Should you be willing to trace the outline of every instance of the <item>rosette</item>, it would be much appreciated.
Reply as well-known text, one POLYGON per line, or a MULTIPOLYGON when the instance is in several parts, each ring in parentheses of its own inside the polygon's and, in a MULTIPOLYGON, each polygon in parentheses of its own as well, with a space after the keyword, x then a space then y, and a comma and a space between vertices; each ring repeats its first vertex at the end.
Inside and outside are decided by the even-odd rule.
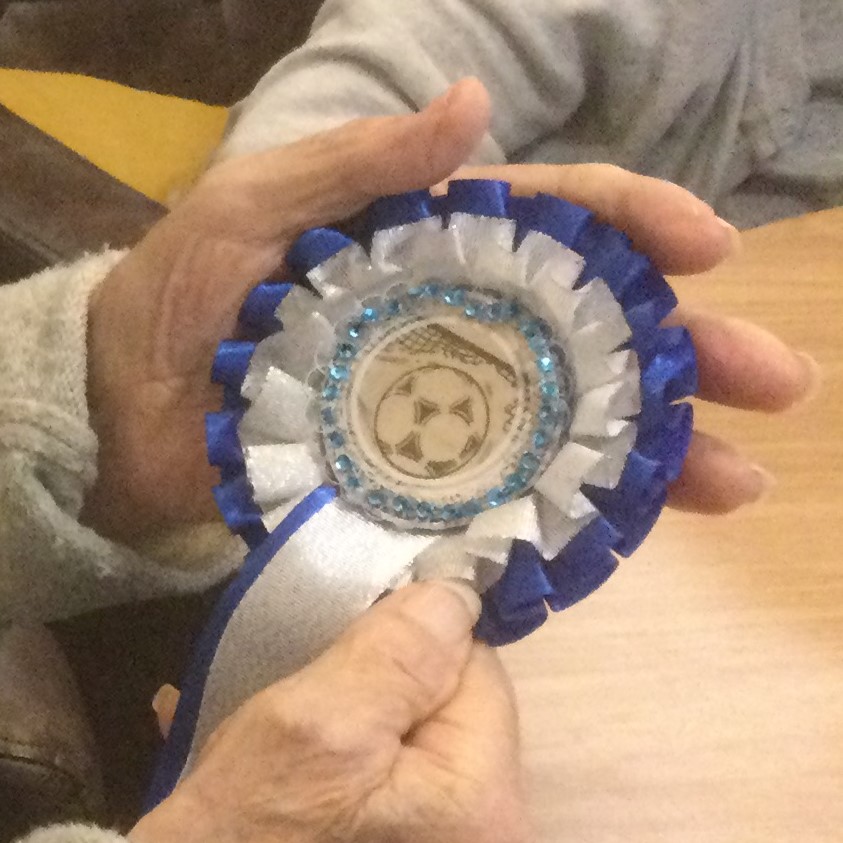
MULTIPOLYGON (((590 212, 551 196, 514 197, 502 181, 454 181, 442 198, 423 191, 383 199, 372 205, 365 244, 329 229, 309 230, 293 246, 286 261, 294 283, 263 282, 247 296, 239 319, 247 339, 221 343, 212 376, 225 387, 224 407, 207 418, 209 458, 222 474, 215 495, 228 525, 253 549, 206 632, 185 688, 175 728, 182 770, 210 695, 216 712, 205 717, 205 733, 251 690, 301 666, 384 592, 412 580, 446 576, 468 579, 482 596, 483 612, 475 633, 494 646, 517 640, 598 587, 644 539, 664 506, 667 485, 678 476, 693 428, 691 406, 678 400, 696 392, 695 352, 686 329, 659 325, 677 303, 669 285, 621 232, 594 220, 590 212), (229 661, 228 678, 210 689, 211 665, 229 661), (258 666, 272 652, 274 677, 258 666), (229 677, 248 674, 247 687, 229 677)), ((158 796, 174 783, 173 763, 159 777, 158 796)))

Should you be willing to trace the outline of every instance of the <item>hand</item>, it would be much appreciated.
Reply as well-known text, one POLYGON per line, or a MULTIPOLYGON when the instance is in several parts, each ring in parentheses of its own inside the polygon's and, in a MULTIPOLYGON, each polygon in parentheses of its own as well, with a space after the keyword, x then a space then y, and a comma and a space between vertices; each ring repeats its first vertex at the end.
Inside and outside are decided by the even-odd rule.
MULTIPOLYGON (((205 459, 203 413, 220 405, 219 391, 207 380, 216 343, 234 332, 238 308, 249 288, 281 265, 288 246, 303 230, 350 216, 378 196, 433 185, 457 170, 481 137, 489 120, 488 98, 480 83, 468 79, 419 115, 363 120, 275 151, 226 162, 210 170, 188 197, 137 246, 107 278, 91 306, 89 332, 89 391, 93 424, 100 441, 98 479, 87 500, 85 519, 102 533, 125 540, 167 526, 206 519, 215 515, 210 490, 217 478, 205 459)), ((730 253, 736 234, 717 219, 709 207, 681 188, 604 165, 507 167, 467 170, 467 176, 507 178, 519 193, 549 192, 593 208, 600 218, 627 231, 639 249, 650 254, 664 272, 689 273, 710 269, 730 253)), ((787 407, 812 390, 816 375, 807 362, 761 329, 703 314, 683 314, 699 350, 702 397, 749 409, 771 410, 787 407)), ((764 489, 764 475, 730 447, 710 437, 695 435, 684 472, 670 494, 673 505, 704 511, 726 511, 758 497, 764 489)))
POLYGON ((218 517, 210 491, 219 478, 207 462, 204 438, 204 413, 219 408, 222 392, 208 381, 216 344, 234 334, 238 309, 249 289, 282 266, 285 254, 296 237, 308 228, 348 218, 382 195, 426 187, 454 172, 481 139, 489 120, 489 99, 479 82, 466 79, 418 115, 355 121, 341 128, 277 150, 224 163, 209 170, 190 194, 136 246, 105 280, 91 304, 89 323, 89 401, 99 442, 98 479, 87 498, 84 519, 102 534, 127 541, 168 526, 218 517))
POLYGON ((261 692, 243 706, 212 735, 192 771, 168 799, 138 823, 129 836, 136 843, 191 843, 212 840, 222 843, 254 843, 273 840, 297 843, 522 843, 529 839, 521 788, 517 722, 511 686, 494 652, 471 640, 472 627, 479 613, 479 600, 471 588, 457 583, 427 583, 409 586, 385 598, 354 623, 334 646, 301 672, 261 692))

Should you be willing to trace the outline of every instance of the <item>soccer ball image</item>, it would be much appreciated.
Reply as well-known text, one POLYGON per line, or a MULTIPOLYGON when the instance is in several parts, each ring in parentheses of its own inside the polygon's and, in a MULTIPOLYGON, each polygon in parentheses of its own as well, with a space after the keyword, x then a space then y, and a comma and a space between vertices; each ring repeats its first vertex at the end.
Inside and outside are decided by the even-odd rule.
POLYGON ((387 389, 376 408, 375 431, 379 449, 388 462, 398 471, 416 478, 435 479, 453 475, 469 463, 478 453, 488 433, 489 421, 489 407, 483 392, 477 381, 464 371, 449 366, 433 364, 421 367, 404 374, 387 389))

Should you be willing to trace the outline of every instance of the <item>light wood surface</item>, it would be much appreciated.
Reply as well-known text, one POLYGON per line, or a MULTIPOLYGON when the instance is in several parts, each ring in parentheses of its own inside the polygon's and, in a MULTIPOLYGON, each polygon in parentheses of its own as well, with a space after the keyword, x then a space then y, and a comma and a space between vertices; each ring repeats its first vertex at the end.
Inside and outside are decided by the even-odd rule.
POLYGON ((744 254, 709 275, 675 281, 681 300, 757 321, 818 359, 824 370, 824 389, 814 401, 779 416, 763 416, 700 405, 696 426, 728 438, 777 475, 778 486, 766 501, 722 519, 667 512, 640 551, 594 596, 548 622, 538 633, 503 652, 522 705, 524 745, 539 841, 722 843, 841 843, 843 833, 843 489, 843 208, 747 232, 744 254))

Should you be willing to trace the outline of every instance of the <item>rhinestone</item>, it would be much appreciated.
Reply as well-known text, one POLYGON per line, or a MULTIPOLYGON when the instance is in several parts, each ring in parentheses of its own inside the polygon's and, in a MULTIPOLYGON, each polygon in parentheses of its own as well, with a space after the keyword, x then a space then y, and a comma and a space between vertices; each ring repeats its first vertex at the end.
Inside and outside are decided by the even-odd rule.
POLYGON ((333 364, 329 370, 329 376, 331 380, 344 381, 349 379, 349 371, 348 367, 342 364, 333 364))
POLYGON ((443 300, 446 304, 454 306, 461 306, 465 300, 465 291, 459 288, 452 288, 445 291, 443 295, 443 300))
POLYGON ((418 519, 424 521, 429 520, 432 516, 434 508, 430 503, 424 502, 420 502, 417 507, 417 515, 418 519))
POLYGON ((530 451, 522 456, 519 462, 519 471, 531 474, 535 472, 538 468, 540 463, 539 458, 530 451))
POLYGON ((362 331, 362 325, 359 323, 352 323, 347 330, 347 334, 350 338, 355 339, 360 338, 362 331))
POLYGON ((538 430, 533 436, 532 442, 534 447, 539 450, 544 449, 547 445, 549 441, 549 438, 547 434, 544 430, 538 430))
POLYGON ((537 364, 540 371, 544 373, 548 373, 553 371, 555 367, 555 362, 553 358, 549 356, 543 356, 538 359, 537 364))
POLYGON ((518 316, 520 309, 516 301, 509 300, 501 303, 501 318, 504 320, 512 320, 518 316))
POLYGON ((442 508, 434 505, 431 508, 430 520, 434 522, 440 522, 444 520, 443 515, 442 508))
POLYGON ((533 352, 539 355, 546 353, 547 345, 545 338, 539 334, 537 334, 528 338, 528 345, 533 352))
POLYGON ((483 511, 483 507, 480 501, 473 499, 465 503, 462 508, 465 517, 474 517, 478 515, 483 511))
POLYGON ((559 387, 555 382, 549 381, 541 384, 540 391, 544 397, 557 398, 559 395, 559 387))
POLYGON ((386 505, 387 497, 383 491, 376 491, 368 493, 367 502, 372 507, 380 509, 386 505))
POLYGON ((337 356, 342 359, 348 360, 353 358, 356 354, 357 349, 354 345, 347 343, 342 343, 337 349, 337 356))
POLYGON ((460 507, 454 504, 448 504, 442 508, 442 517, 444 521, 454 521, 461 517, 460 507))
POLYGON ((539 419, 544 422, 555 422, 558 414, 557 408, 555 404, 550 402, 543 402, 540 407, 538 413, 539 419))
POLYGON ((501 488, 495 488, 488 492, 486 496, 486 500, 489 506, 493 508, 497 507, 508 501, 508 496, 506 490, 501 488))
POLYGON ((334 411, 330 408, 325 408, 321 411, 321 415, 323 422, 329 425, 335 425, 335 416, 334 411))
POLYGON ((379 313, 377 309, 372 307, 366 307, 362 312, 362 319, 367 322, 372 322, 377 320, 379 316, 379 313))
POLYGON ((412 505, 410 500, 402 496, 396 496, 392 502, 392 507, 395 513, 400 516, 405 517, 411 514, 410 512, 412 505))
POLYGON ((477 314, 477 306, 473 303, 468 303, 464 308, 464 314, 469 318, 476 318, 477 314))
POLYGON ((402 310, 402 303, 396 300, 392 300, 387 306, 386 311, 387 316, 396 316, 400 314, 402 310))
POLYGON ((529 478, 525 478, 523 474, 517 472, 509 475, 505 478, 504 488, 507 493, 511 495, 523 489, 526 483, 529 478))
POLYGON ((336 448, 340 447, 344 444, 345 440, 343 436, 340 432, 336 431, 332 431, 327 437, 328 442, 331 446, 336 448))
POLYGON ((345 473, 351 471, 354 466, 352 460, 345 454, 340 454, 334 462, 335 467, 341 472, 345 473))
POLYGON ((519 328, 522 334, 529 339, 536 337, 540 335, 540 328, 537 322, 534 320, 525 319, 520 323, 519 328))
POLYGON ((345 484, 348 488, 355 489, 359 489, 361 486, 361 482, 358 477, 351 475, 345 479, 345 484))
POLYGON ((488 306, 487 311, 487 318, 491 321, 501 321, 503 309, 500 302, 496 302, 488 306))
POLYGON ((322 392, 322 397, 327 400, 333 400, 337 398, 339 394, 339 388, 334 384, 329 384, 325 386, 322 392))

